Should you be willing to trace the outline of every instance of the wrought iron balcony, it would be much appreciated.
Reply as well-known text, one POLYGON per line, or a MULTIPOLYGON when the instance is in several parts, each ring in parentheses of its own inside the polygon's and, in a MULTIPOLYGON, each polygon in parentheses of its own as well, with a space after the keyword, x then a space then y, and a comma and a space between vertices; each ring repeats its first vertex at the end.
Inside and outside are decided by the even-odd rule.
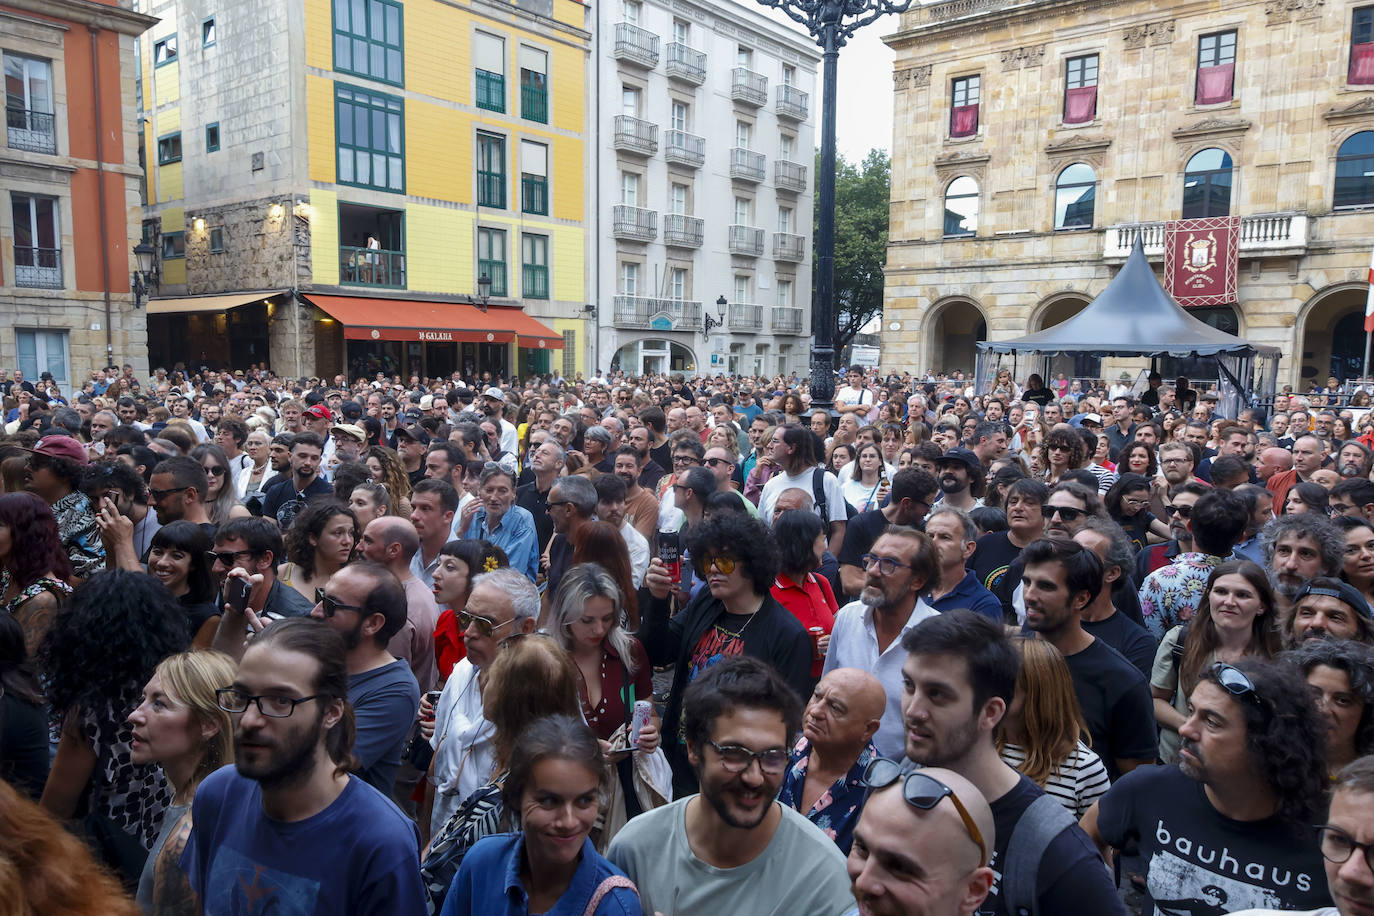
POLYGON ((802 236, 788 233, 774 232, 773 237, 773 259, 778 261, 799 262, 805 260, 805 240, 802 236))
POLYGON ((763 75, 743 67, 735 67, 732 72, 731 99, 756 107, 761 107, 767 104, 767 77, 763 75))
POLYGON ((704 84, 706 75, 707 55, 680 42, 670 42, 666 49, 667 53, 665 65, 667 77, 680 79, 696 86, 704 84))
POLYGON ((704 239, 704 223, 702 219, 690 216, 677 214, 666 214, 664 218, 663 235, 663 240, 666 245, 691 248, 698 248, 702 246, 704 239))
POLYGON ((613 225, 612 234, 616 239, 636 241, 652 241, 657 236, 657 211, 626 205, 617 205, 613 207, 612 221, 613 225))
POLYGON ((776 112, 777 116, 798 121, 805 121, 809 113, 809 94, 789 85, 780 85, 777 89, 776 112))
POLYGON ((618 327, 674 331, 697 331, 701 326, 702 304, 697 301, 619 295, 614 297, 613 321, 618 327))
POLYGON ((25 247, 17 244, 14 247, 14 284, 18 287, 44 289, 63 289, 61 257, 61 250, 56 248, 25 247))
POLYGON ((627 115, 614 116, 613 127, 613 145, 616 150, 640 155, 651 156, 658 150, 658 126, 650 122, 627 115))
POLYGON ((651 69, 657 65, 659 58, 659 36, 628 22, 615 23, 613 55, 616 59, 651 69))
POLYGON ((774 183, 777 190, 801 193, 807 190, 807 166, 797 163, 784 160, 776 160, 774 170, 774 183))
POLYGON ((744 303, 731 303, 728 308, 727 323, 731 331, 738 332, 757 332, 763 329, 763 306, 744 303))
MULTIPOLYGON (((1308 246, 1309 218, 1306 213, 1270 213, 1242 217, 1239 236, 1239 254, 1243 257, 1285 257, 1305 254, 1308 246)), ((1164 256, 1165 223, 1161 222, 1116 224, 1104 230, 1103 259, 1111 261, 1121 261, 1128 257, 1137 236, 1141 238, 1145 255, 1151 260, 1162 260, 1164 256)))
POLYGON ((766 158, 764 154, 738 147, 733 147, 730 152, 730 162, 729 173, 731 178, 757 183, 764 179, 766 172, 766 158))
POLYGON ((8 148, 30 152, 56 154, 55 115, 48 113, 13 107, 6 107, 7 142, 8 148))
POLYGON ((664 136, 664 158, 668 162, 699 169, 704 163, 705 138, 680 130, 667 130, 664 136))
POLYGON ((374 249, 362 247, 340 246, 340 284, 345 285, 373 286, 402 289, 406 287, 406 274, 405 253, 401 251, 374 249))
POLYGON ((730 253, 753 257, 758 257, 762 255, 764 250, 764 229, 739 225, 729 225, 728 230, 728 249, 730 253))
POLYGON ((774 333, 781 334, 799 335, 802 331, 803 314, 802 309, 793 307, 773 307, 771 321, 771 328, 774 333))

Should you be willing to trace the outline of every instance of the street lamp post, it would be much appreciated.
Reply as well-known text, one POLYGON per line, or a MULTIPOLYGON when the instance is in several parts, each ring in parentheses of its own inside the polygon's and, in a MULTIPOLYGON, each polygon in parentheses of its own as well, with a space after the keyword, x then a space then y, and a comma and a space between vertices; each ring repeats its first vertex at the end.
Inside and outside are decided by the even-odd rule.
POLYGON ((834 299, 834 234, 836 131, 835 124, 837 61, 839 50, 858 29, 885 15, 904 12, 913 0, 756 0, 762 5, 777 9, 805 27, 823 51, 823 76, 821 162, 817 177, 818 221, 816 232, 816 287, 813 292, 811 382, 812 408, 833 409, 836 318, 834 299))

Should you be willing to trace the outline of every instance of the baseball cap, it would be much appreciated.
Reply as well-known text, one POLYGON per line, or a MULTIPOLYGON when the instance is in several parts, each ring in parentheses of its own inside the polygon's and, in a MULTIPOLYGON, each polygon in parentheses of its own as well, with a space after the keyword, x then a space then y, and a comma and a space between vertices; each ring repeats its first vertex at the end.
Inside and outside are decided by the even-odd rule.
POLYGON ((969 449, 961 447, 955 447, 948 450, 936 460, 936 464, 953 461, 963 463, 971 470, 982 470, 982 464, 977 455, 969 449))
POLYGON ((396 431, 398 436, 403 435, 423 445, 429 444, 430 440, 430 436, 422 427, 417 424, 410 424, 412 425, 399 426, 396 431))
POLYGON ((317 403, 303 411, 303 414, 310 415, 318 419, 328 420, 332 420, 332 415, 329 409, 325 405, 317 403))
POLYGON ((355 439, 360 442, 366 442, 366 432, 360 427, 353 424, 337 424, 331 428, 334 433, 341 433, 355 439))
POLYGON ((434 397, 430 394, 424 394, 419 401, 419 407, 423 410, 428 410, 432 409, 434 397))
POLYGON ((36 454, 74 461, 83 466, 89 464, 89 459, 85 447, 78 441, 68 436, 62 435, 49 435, 38 440, 33 448, 24 450, 36 454))
POLYGON ((498 387, 493 386, 486 389, 483 393, 484 397, 496 399, 504 402, 507 399, 505 393, 498 387))
POLYGON ((1359 615, 1368 620, 1374 620, 1374 614, 1361 593, 1353 586, 1341 580, 1320 576, 1318 580, 1311 580, 1300 589, 1294 599, 1295 606, 1306 597, 1313 595, 1336 598, 1349 606, 1359 615))

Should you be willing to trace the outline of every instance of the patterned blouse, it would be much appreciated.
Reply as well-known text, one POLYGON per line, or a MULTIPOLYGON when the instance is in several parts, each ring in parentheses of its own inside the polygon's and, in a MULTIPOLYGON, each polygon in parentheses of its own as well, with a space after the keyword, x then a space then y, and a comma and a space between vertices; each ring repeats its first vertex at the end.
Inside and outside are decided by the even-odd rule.
POLYGON ((836 843, 841 852, 847 855, 852 844, 852 834, 861 812, 868 791, 862 781, 863 771, 872 760, 882 756, 871 742, 865 747, 847 773, 820 796, 808 812, 800 809, 811 750, 809 741, 803 736, 793 748, 778 800, 802 813, 836 843))
POLYGON ((1184 552, 1175 557, 1171 563, 1156 570, 1147 577, 1140 590, 1140 602, 1145 624, 1155 641, 1159 642, 1172 627, 1191 619, 1202 599, 1208 579, 1215 568, 1223 562, 1223 558, 1199 552, 1184 552))
POLYGON ((105 549, 99 533, 91 500, 80 490, 72 492, 53 503, 52 508, 58 528, 59 537, 72 565, 75 577, 83 579, 105 569, 105 549))
POLYGON ((159 834, 165 811, 172 801, 172 793, 158 764, 135 764, 130 760, 132 729, 126 717, 139 703, 142 684, 131 686, 123 696, 98 711, 86 710, 80 715, 79 724, 82 736, 90 742, 97 755, 97 763, 92 778, 92 808, 126 833, 138 840, 144 849, 151 850, 159 834))

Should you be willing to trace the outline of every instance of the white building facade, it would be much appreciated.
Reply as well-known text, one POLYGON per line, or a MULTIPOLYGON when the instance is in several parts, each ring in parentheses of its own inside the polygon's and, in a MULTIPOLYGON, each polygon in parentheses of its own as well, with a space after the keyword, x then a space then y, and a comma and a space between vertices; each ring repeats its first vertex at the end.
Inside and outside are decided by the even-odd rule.
POLYGON ((588 191, 594 229, 588 281, 597 329, 595 365, 632 372, 732 372, 769 375, 807 372, 810 356, 814 126, 819 117, 818 51, 808 38, 737 2, 618 0, 600 6, 589 92, 597 166, 588 191))

